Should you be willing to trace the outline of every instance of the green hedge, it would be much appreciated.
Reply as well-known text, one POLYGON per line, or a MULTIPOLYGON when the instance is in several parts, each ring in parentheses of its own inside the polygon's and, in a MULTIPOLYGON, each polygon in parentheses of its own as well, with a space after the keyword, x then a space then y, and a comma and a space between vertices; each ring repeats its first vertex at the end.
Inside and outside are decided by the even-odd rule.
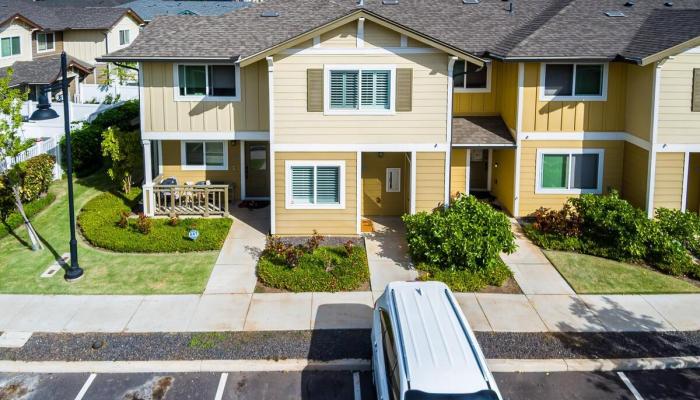
POLYGON ((294 292, 311 292, 318 291, 325 292, 348 291, 358 289, 369 280, 369 272, 365 250, 360 247, 355 247, 349 256, 343 246, 326 246, 315 249, 312 253, 304 253, 300 258, 296 267, 289 267, 283 257, 270 252, 265 252, 260 259, 257 266, 257 275, 261 282, 269 287, 282 289, 294 292))
MULTIPOLYGON (((40 212, 45 209, 55 201, 56 197, 54 193, 50 192, 44 196, 23 205, 27 217, 31 220, 31 218, 40 212)), ((10 213, 5 219, 0 226, 0 238, 7 236, 12 231, 22 225, 23 221, 20 214, 16 211, 10 213)))
POLYGON ((423 263, 418 265, 417 269, 425 273, 421 275, 420 280, 427 281, 440 281, 445 283, 452 290, 458 292, 467 292, 478 291, 487 286, 501 286, 506 280, 512 276, 512 272, 502 260, 498 259, 492 267, 488 269, 473 271, 462 269, 444 269, 428 264, 423 263))
POLYGON ((129 213, 136 204, 141 194, 140 189, 133 189, 128 195, 108 192, 98 195, 87 203, 82 209, 78 217, 78 224, 85 239, 94 246, 117 252, 149 253, 188 252, 196 251, 219 250, 222 246, 233 221, 229 218, 195 218, 179 220, 175 226, 171 225, 171 220, 157 218, 151 219, 151 228, 149 233, 145 234, 139 232, 137 225, 138 218, 129 218, 127 226, 123 228, 118 225, 120 219, 123 212, 129 213), (201 234, 194 242, 187 237, 188 230, 194 226, 201 234))

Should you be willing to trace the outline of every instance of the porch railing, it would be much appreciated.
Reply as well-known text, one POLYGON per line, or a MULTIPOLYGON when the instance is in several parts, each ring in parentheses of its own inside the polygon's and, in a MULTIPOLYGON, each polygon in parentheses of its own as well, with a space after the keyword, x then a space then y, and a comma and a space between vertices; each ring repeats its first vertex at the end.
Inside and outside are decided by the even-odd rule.
POLYGON ((160 216, 166 215, 172 217, 194 215, 207 217, 211 215, 229 216, 229 211, 228 207, 229 199, 228 185, 144 185, 144 210, 147 215, 160 216))

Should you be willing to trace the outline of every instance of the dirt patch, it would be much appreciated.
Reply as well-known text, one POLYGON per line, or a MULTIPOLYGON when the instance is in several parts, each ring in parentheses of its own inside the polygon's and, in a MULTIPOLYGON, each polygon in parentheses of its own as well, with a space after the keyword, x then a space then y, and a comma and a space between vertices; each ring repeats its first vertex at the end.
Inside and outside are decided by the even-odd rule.
POLYGON ((26 398, 26 395, 34 391, 38 383, 38 377, 19 376, 3 382, 0 382, 0 400, 21 400, 26 398))
POLYGON ((173 384, 174 378, 170 376, 163 377, 155 377, 134 390, 128 392, 123 396, 123 400, 163 400, 173 384))
POLYGON ((488 293, 511 294, 521 294, 523 293, 521 289, 517 283, 514 278, 510 277, 504 282, 502 286, 487 286, 479 291, 477 293, 488 293))

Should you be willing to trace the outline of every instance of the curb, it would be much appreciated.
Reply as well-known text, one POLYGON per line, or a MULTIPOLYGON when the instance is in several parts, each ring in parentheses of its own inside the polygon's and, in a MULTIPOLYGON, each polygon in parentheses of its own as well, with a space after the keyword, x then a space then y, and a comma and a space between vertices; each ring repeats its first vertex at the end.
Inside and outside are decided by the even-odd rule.
MULTIPOLYGON (((0 361, 0 372, 5 373, 142 373, 233 372, 260 372, 283 371, 293 372, 308 371, 336 371, 341 370, 364 371, 371 370, 371 361, 366 359, 347 359, 328 361, 312 361, 305 359, 286 359, 284 360, 198 360, 188 361, 184 360, 164 361, 79 361, 75 362, 57 361, 0 361)), ((700 368, 700 355, 679 357, 620 359, 489 359, 487 363, 491 372, 509 373, 520 372, 581 372, 604 371, 621 371, 700 368)))

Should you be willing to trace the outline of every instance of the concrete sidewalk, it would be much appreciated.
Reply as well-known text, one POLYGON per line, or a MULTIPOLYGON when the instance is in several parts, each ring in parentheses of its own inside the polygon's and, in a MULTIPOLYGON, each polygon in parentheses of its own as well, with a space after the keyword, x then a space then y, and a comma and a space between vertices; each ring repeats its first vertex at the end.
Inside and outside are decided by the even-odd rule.
MULTIPOLYGON (((208 331, 256 331, 369 328, 371 324, 371 313, 376 294, 369 292, 343 292, 339 293, 270 293, 137 296, 82 296, 0 295, 0 332, 179 332, 208 331)), ((700 294, 674 295, 621 295, 603 296, 491 294, 457 293, 456 297, 474 330, 481 331, 508 332, 555 332, 562 331, 585 332, 610 331, 687 331, 700 330, 700 294)))

